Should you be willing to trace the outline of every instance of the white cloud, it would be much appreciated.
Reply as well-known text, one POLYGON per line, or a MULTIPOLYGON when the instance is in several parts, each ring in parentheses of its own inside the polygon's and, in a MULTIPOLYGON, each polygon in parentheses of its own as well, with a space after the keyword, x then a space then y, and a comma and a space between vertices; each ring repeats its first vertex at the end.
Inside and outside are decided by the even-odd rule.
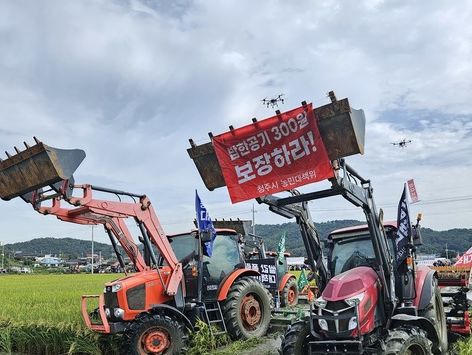
MULTIPOLYGON (((280 1, 163 2, 133 1, 33 2, 1 2, 0 7, 0 105, 2 147, 8 150, 35 135, 53 146, 85 149, 88 157, 77 172, 76 180, 149 193, 166 229, 172 232, 190 228, 193 215, 193 189, 198 188, 212 215, 250 217, 251 203, 230 206, 226 191, 206 192, 186 151, 189 136, 204 142, 209 131, 222 132, 230 125, 246 124, 253 117, 263 118, 272 114, 258 100, 284 92, 287 100, 282 109, 294 107, 304 99, 319 105, 326 102, 325 93, 333 88, 339 97, 349 96, 352 106, 365 108, 368 117, 366 156, 350 159, 359 171, 373 180, 378 201, 394 206, 405 178, 414 176, 424 200, 472 194, 467 178, 470 174, 472 108, 470 104, 472 33, 470 22, 472 7, 469 3, 374 1, 350 2, 335 1, 290 3, 280 1), (412 139, 412 144, 402 151, 388 144, 403 138, 412 139), (405 113, 396 120, 386 118, 392 111, 405 113)), ((54 233, 61 227, 41 216, 31 217, 32 211, 19 202, 1 203, 3 239, 10 241, 54 233)), ((457 202, 448 204, 448 211, 457 211, 456 215, 428 220, 427 225, 436 228, 471 226, 472 215, 457 202)), ((315 213, 317 219, 349 217, 353 213, 348 206, 338 212, 315 213)), ((256 217, 262 222, 280 221, 261 211, 256 217)), ((328 202, 319 208, 329 210, 336 202, 328 202)), ((434 213, 432 205, 424 205, 434 213)))

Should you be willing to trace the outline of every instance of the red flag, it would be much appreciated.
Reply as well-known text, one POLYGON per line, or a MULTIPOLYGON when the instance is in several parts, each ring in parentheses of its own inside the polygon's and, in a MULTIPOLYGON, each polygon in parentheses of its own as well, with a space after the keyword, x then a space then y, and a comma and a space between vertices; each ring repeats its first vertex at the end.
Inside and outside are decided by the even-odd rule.
POLYGON ((413 178, 407 181, 407 183, 408 187, 411 201, 411 203, 415 203, 419 201, 415 185, 413 178))
POLYGON ((454 266, 467 267, 472 267, 472 248, 470 248, 458 259, 454 266))
POLYGON ((317 126, 311 104, 263 120, 213 137, 213 144, 232 202, 234 203, 295 188, 299 186, 330 178, 334 176, 333 170, 317 126))

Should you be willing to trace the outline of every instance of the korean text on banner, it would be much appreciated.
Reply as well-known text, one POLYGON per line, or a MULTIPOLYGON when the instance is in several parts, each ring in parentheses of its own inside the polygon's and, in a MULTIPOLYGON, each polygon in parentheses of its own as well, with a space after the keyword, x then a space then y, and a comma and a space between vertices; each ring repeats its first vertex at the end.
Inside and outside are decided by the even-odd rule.
POLYGON ((327 179, 335 176, 324 145, 321 138, 311 104, 292 110, 219 135, 213 138, 213 144, 230 196, 232 203, 240 202, 246 200, 295 188, 299 186, 327 179))
POLYGON ((413 178, 407 181, 407 183, 411 201, 411 203, 415 203, 419 201, 417 192, 413 178))

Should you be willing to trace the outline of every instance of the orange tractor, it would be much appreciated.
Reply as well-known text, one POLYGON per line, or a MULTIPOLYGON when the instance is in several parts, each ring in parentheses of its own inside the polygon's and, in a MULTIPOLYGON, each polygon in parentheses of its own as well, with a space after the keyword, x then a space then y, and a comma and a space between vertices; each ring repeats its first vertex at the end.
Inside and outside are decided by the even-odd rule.
POLYGON ((299 291, 295 275, 288 272, 286 257, 291 254, 285 252, 283 258, 279 258, 277 252, 271 251, 266 251, 264 240, 263 238, 249 232, 253 221, 246 220, 224 220, 214 220, 213 223, 216 228, 230 229, 239 233, 244 258, 248 267, 253 266, 261 273, 260 280, 269 290, 274 298, 279 300, 279 302, 275 302, 275 306, 288 307, 294 306, 298 304, 299 291))
POLYGON ((127 354, 171 354, 186 353, 188 330, 192 330, 198 318, 217 327, 222 332, 228 332, 233 339, 259 337, 265 334, 269 326, 272 302, 270 293, 255 277, 259 276, 258 272, 245 268, 245 261, 239 252, 239 236, 234 230, 218 229, 214 244, 213 258, 203 255, 203 243, 211 239, 210 233, 196 231, 178 236, 166 236, 147 196, 87 184, 79 185, 74 182, 73 174, 85 157, 83 150, 63 150, 50 147, 35 139, 36 144, 21 151, 15 147, 17 153, 0 162, 0 197, 4 200, 20 197, 38 212, 45 215, 53 215, 62 221, 86 225, 102 225, 109 237, 119 262, 125 270, 125 263, 119 244, 130 260, 136 272, 106 284, 103 295, 82 295, 82 315, 87 326, 97 332, 107 334, 124 333, 123 351, 127 354), (126 222, 135 222, 139 229, 141 246, 137 245, 126 222), (116 195, 118 200, 95 199, 95 193, 116 195), (93 298, 99 307, 90 313, 89 306, 93 298), (131 201, 124 202, 125 197, 131 201))

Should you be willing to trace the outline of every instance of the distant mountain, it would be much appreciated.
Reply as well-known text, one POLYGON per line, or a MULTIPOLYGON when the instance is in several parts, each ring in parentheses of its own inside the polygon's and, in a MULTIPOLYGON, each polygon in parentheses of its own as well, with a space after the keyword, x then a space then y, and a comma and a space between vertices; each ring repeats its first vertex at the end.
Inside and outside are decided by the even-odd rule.
MULTIPOLYGON (((472 246, 472 229, 453 229, 445 231, 437 231, 427 228, 422 228, 421 230, 424 244, 418 248, 418 253, 435 254, 445 256, 446 243, 449 253, 449 257, 455 257, 457 253, 462 253, 467 250, 472 246)), ((256 234, 264 238, 267 250, 277 250, 278 243, 283 232, 287 232, 286 243, 286 250, 292 253, 293 256, 298 256, 305 255, 305 250, 297 223, 285 223, 276 225, 256 225, 256 234)), ((337 229, 356 225, 365 224, 365 222, 354 220, 336 220, 334 221, 324 222, 315 224, 322 240, 326 239, 329 233, 337 229)))
MULTIPOLYGON (((271 250, 276 251, 279 240, 283 233, 286 232, 286 251, 291 253, 294 256, 305 255, 305 250, 298 225, 292 221, 291 223, 287 223, 274 225, 256 225, 256 234, 264 238, 264 241, 266 245, 266 250, 271 250)), ((355 225, 363 224, 365 223, 355 220, 337 220, 325 222, 315 224, 322 240, 326 239, 330 232, 337 229, 355 225)))
MULTIPOLYGON (((52 254, 59 255, 65 258, 77 258, 91 253, 91 241, 68 238, 37 238, 29 241, 10 244, 5 244, 5 253, 8 254, 14 255, 15 252, 21 251, 23 255, 31 255, 44 256, 44 254, 52 254)), ((111 245, 97 242, 94 242, 94 253, 98 255, 101 251, 102 256, 107 257, 111 256, 113 252, 113 249, 111 245)))
MULTIPOLYGON (((38 255, 51 254, 56 254, 68 258, 76 258, 91 252, 91 241, 68 238, 38 238, 30 241, 5 245, 5 250, 7 255, 12 255, 17 251, 21 251, 23 255, 34 254, 38 255)), ((462 253, 472 246, 472 229, 453 229, 446 231, 437 231, 427 228, 423 228, 422 233, 424 245, 419 248, 419 252, 423 253, 445 255, 446 244, 449 251, 449 256, 455 257, 457 252, 462 253)), ((298 256, 305 255, 305 250, 297 223, 283 223, 285 224, 265 225, 256 225, 256 234, 264 238, 267 250, 277 250, 277 245, 283 232, 287 232, 286 243, 286 250, 290 252, 293 256, 298 256)), ((332 231, 341 228, 366 223, 356 220, 336 220, 315 224, 322 240, 327 238, 328 234, 332 231)), ((94 252, 97 254, 101 252, 103 257, 109 257, 114 253, 111 245, 102 243, 94 242, 94 252)))

